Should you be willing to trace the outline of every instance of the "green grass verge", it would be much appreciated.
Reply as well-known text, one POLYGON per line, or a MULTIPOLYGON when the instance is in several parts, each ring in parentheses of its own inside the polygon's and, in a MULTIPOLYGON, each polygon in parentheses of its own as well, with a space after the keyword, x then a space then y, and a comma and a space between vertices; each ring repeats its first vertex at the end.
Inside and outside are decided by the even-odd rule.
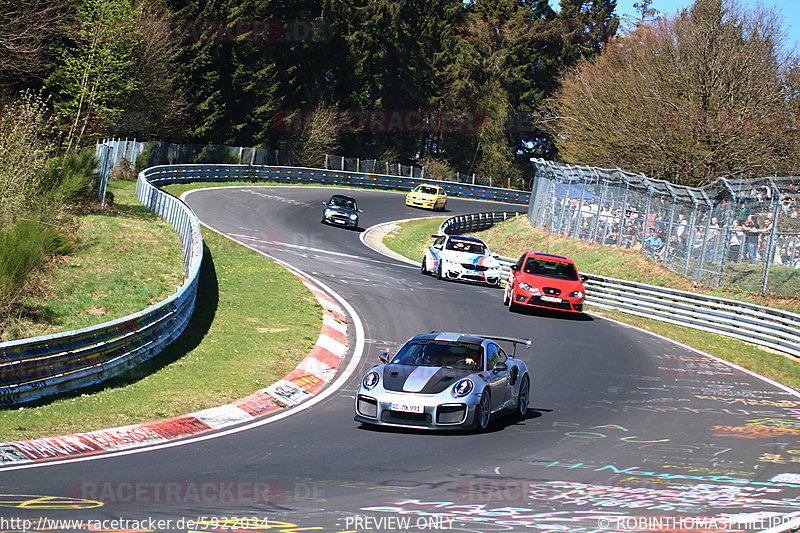
MULTIPOLYGON (((569 256, 578 264, 580 270, 594 274, 719 296, 798 312, 798 299, 756 295, 729 287, 717 290, 704 290, 693 287, 691 282, 652 262, 638 252, 589 244, 575 240, 560 238, 531 228, 526 217, 522 216, 472 235, 483 239, 495 253, 509 257, 517 257, 530 250, 569 256)), ((774 353, 737 340, 701 331, 642 318, 619 312, 590 307, 591 312, 627 323, 672 339, 677 339, 685 344, 732 362, 794 388, 800 391, 800 361, 781 354, 774 353)), ((400 228, 385 238, 384 242, 390 249, 419 262, 423 250, 430 242, 429 234, 436 232, 443 219, 430 219, 402 223, 400 228)))
POLYGON ((109 189, 115 196, 115 209, 106 213, 79 217, 77 230, 78 248, 73 254, 56 259, 38 276, 36 292, 22 301, 17 314, 18 318, 0 335, 0 341, 5 341, 74 330, 106 322, 139 311, 169 296, 183 283, 184 273, 183 255, 180 239, 172 227, 137 202, 134 182, 112 181, 109 189))
POLYGON ((393 251, 418 262, 422 260, 424 251, 430 240, 430 235, 436 234, 440 225, 448 217, 435 217, 409 221, 402 223, 400 227, 387 235, 384 239, 384 244, 393 251))
MULTIPOLYGON (((67 434, 143 422, 183 414, 226 403, 245 396, 276 381, 292 370, 308 353, 316 342, 321 325, 322 311, 316 299, 294 275, 258 254, 208 230, 204 230, 205 251, 196 310, 185 333, 156 358, 136 372, 96 390, 85 391, 32 407, 0 409, 0 441, 6 441, 67 434)), ((115 192, 119 222, 149 233, 157 222, 115 192)), ((137 262, 137 254, 120 257, 119 269, 127 272, 149 272, 137 262)), ((101 278, 96 272, 86 272, 87 278, 101 278)), ((79 261, 83 250, 74 256, 79 261)), ((174 235, 168 235, 171 247, 174 235)), ((119 239, 120 247, 128 246, 119 239)))

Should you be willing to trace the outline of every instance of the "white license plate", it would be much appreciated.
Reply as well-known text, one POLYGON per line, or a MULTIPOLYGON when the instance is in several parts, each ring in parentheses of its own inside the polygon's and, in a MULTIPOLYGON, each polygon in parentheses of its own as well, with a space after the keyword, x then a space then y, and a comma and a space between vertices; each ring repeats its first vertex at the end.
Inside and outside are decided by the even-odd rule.
POLYGON ((562 299, 555 297, 544 295, 540 297, 542 301, 544 301, 556 303, 561 303, 562 299))
POLYGON ((338 224, 345 224, 345 221, 344 221, 340 219, 335 219, 334 222, 338 224))
POLYGON ((406 412, 417 413, 423 413, 424 409, 422 405, 406 404, 391 403, 388 405, 389 410, 406 412))

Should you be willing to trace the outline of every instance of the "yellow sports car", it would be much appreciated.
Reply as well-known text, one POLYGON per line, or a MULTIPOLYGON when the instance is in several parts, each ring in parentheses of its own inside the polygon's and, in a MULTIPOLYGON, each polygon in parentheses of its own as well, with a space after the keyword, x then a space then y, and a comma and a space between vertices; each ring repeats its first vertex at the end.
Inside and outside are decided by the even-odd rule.
POLYGON ((445 189, 439 186, 427 184, 420 184, 412 189, 407 195, 405 201, 406 205, 416 207, 438 210, 442 210, 446 207, 447 197, 445 189))

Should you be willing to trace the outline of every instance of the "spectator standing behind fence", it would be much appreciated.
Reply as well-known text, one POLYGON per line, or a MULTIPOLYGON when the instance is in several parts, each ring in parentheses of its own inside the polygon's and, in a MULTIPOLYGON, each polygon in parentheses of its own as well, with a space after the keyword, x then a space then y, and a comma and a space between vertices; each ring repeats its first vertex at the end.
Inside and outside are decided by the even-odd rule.
MULTIPOLYGON (((775 258, 770 256, 770 241, 773 222, 771 213, 765 219, 765 224, 760 230, 758 249, 760 257, 766 262, 775 262, 775 258)), ((776 250, 772 250, 773 254, 776 250)))
POLYGON ((791 266, 791 255, 788 246, 784 245, 780 250, 779 254, 780 260, 780 264, 787 266, 791 266))
POLYGON ((746 202, 744 202, 738 214, 737 219, 740 223, 744 223, 749 215, 751 214, 751 212, 746 202))
POLYGON ((595 200, 591 199, 592 200, 584 200, 583 204, 580 209, 580 214, 582 218, 582 226, 587 228, 591 221, 592 217, 596 215, 598 211, 598 206, 595 200))
POLYGON ((619 240, 619 223, 613 222, 609 227, 607 234, 606 233, 604 244, 609 245, 617 245, 619 240))
POLYGON ((738 219, 733 221, 730 232, 730 238, 728 252, 728 261, 735 262, 740 262, 741 247, 745 236, 740 222, 738 219))
POLYGON ((706 233, 705 248, 705 255, 707 263, 713 262, 716 258, 716 249, 717 241, 720 231, 719 221, 717 217, 713 217, 706 233))
POLYGON ((756 264, 756 255, 759 238, 761 231, 760 227, 753 215, 748 215, 743 226, 745 237, 745 247, 748 264, 756 264))
POLYGON ((651 229, 648 234, 644 241, 642 249, 646 253, 654 257, 658 257, 663 246, 663 240, 659 237, 657 232, 653 229, 651 229))
POLYGON ((685 243, 686 236, 686 232, 688 225, 687 217, 683 214, 681 212, 678 216, 677 226, 675 234, 676 234, 677 238, 682 244, 685 243))

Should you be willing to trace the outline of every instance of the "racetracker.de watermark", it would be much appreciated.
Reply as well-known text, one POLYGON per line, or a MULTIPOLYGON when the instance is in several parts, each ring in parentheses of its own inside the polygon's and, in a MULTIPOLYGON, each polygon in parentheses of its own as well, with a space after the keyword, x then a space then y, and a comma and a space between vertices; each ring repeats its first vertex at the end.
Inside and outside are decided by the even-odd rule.
POLYGON ((800 110, 759 109, 743 111, 680 109, 666 115, 667 128, 672 131, 682 133, 707 134, 744 134, 742 133, 797 135, 800 131, 800 110))
POLYGON ((323 115, 331 128, 343 133, 471 133, 480 132, 487 117, 486 112, 478 110, 353 110, 328 109, 323 111, 315 110, 285 110, 277 112, 272 118, 273 128, 284 133, 300 133, 311 128, 316 121, 323 115))
POLYGON ((206 482, 138 481, 83 481, 72 486, 71 493, 73 497, 101 502, 105 504, 155 504, 178 505, 192 504, 217 506, 222 505, 239 505, 284 502, 321 501, 323 489, 320 483, 308 482, 255 481, 210 481, 206 482))

